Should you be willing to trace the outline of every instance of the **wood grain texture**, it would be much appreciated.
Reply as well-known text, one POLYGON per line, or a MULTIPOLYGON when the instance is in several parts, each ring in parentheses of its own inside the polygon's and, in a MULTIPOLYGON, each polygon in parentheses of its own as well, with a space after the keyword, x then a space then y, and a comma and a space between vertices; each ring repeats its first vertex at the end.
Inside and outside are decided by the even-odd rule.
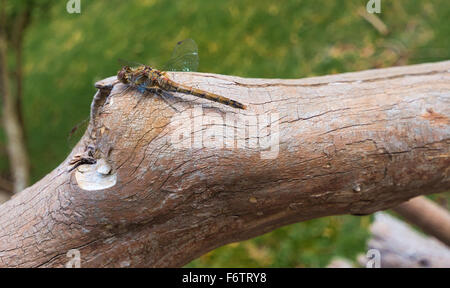
MULTIPOLYGON (((375 249, 379 252, 380 268, 450 268, 450 248, 432 237, 427 237, 420 234, 404 223, 384 213, 380 212, 375 214, 375 220, 370 229, 372 233, 372 237, 368 244, 368 249, 375 249)), ((373 257, 365 257, 363 256, 358 259, 361 266, 366 267, 367 261, 373 257)))
POLYGON ((96 83, 99 90, 93 103, 91 124, 84 137, 62 164, 36 184, 20 193, 0 207, 0 267, 62 267, 68 260, 66 254, 69 249, 80 249, 82 267, 167 267, 180 266, 219 246, 265 233, 283 225, 330 215, 345 214, 366 214, 389 208, 418 195, 443 192, 449 189, 450 145, 450 61, 295 80, 265 79, 251 79, 203 73, 169 73, 175 81, 231 98, 248 105, 248 110, 243 111, 187 95, 167 94, 163 97, 142 94, 114 83, 115 76, 96 83), (116 184, 108 189, 101 189, 102 182, 92 182, 101 190, 84 190, 76 175, 88 169, 101 170, 105 177, 116 177, 116 184), (111 171, 97 166, 83 165, 68 173, 68 161, 89 146, 95 147, 95 158, 107 164, 111 171))
POLYGON ((397 214, 401 216, 407 221, 415 225, 423 231, 444 243, 450 248, 450 214, 448 210, 423 196, 420 196, 403 203, 393 209, 397 214))

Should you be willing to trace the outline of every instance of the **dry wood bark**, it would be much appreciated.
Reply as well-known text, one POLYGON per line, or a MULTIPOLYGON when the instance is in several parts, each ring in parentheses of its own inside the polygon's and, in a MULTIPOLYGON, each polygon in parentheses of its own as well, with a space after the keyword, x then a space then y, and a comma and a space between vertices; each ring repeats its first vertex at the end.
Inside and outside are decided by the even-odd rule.
POLYGON ((150 266, 155 267, 180 266, 208 251, 230 242, 247 239, 290 223, 336 214, 366 214, 389 208, 423 193, 439 193, 449 189, 450 139, 450 61, 437 63, 375 70, 296 80, 252 79, 201 73, 169 73, 174 80, 225 96, 249 105, 249 109, 244 111, 185 95, 164 95, 165 101, 156 96, 144 95, 118 84, 111 90, 114 77, 97 83, 99 90, 93 103, 91 123, 84 137, 62 164, 36 184, 20 193, 0 207, 0 266, 45 267, 62 267, 68 260, 66 254, 69 249, 79 249, 83 267, 123 266, 150 266), (84 152, 91 146, 97 164, 80 166, 68 173, 68 163, 76 154, 84 152), (267 142, 273 144, 268 151, 261 151, 267 142))
MULTIPOLYGON (((404 223, 384 213, 377 213, 374 222, 371 226, 372 238, 368 244, 368 249, 377 249, 379 252, 381 268, 450 268, 450 249, 440 242, 433 238, 421 235, 409 227, 404 223)), ((363 255, 359 260, 360 264, 365 268, 367 259, 363 255)))
POLYGON ((408 221, 422 229, 425 232, 435 237, 450 247, 450 213, 444 208, 438 205, 425 197, 421 196, 410 200, 392 209, 408 221))
MULTIPOLYGON (((379 212, 375 214, 375 219, 370 228, 372 235, 367 248, 367 253, 359 255, 357 258, 359 266, 347 259, 337 258, 333 259, 327 267, 330 268, 352 268, 357 267, 380 268, 450 268, 450 249, 442 243, 433 238, 420 234, 405 223, 383 212, 379 212)), ((421 197, 413 198, 422 202, 421 197)))

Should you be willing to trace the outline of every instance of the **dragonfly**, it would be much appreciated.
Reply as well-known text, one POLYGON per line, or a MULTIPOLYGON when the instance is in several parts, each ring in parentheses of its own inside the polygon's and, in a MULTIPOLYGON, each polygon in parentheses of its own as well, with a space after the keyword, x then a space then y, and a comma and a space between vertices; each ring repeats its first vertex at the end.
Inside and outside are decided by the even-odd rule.
MULTIPOLYGON (((131 63, 124 60, 119 61, 126 64, 117 72, 117 81, 137 90, 142 93, 151 92, 163 96, 162 92, 177 92, 191 95, 233 107, 239 109, 247 109, 246 105, 226 97, 178 83, 169 78, 167 72, 171 71, 192 72, 197 70, 199 64, 198 47, 194 40, 189 38, 178 42, 173 51, 170 59, 163 67, 162 71, 153 68, 149 66, 138 63, 131 63)), ((89 117, 84 120, 72 128, 68 136, 67 142, 71 149, 81 137, 89 123, 89 117)))
POLYGON ((198 64, 198 49, 196 43, 191 39, 187 39, 177 43, 171 58, 166 66, 165 72, 146 65, 141 65, 137 67, 125 66, 118 72, 117 77, 118 81, 124 84, 134 88, 141 92, 150 92, 162 95, 163 91, 168 92, 176 92, 191 95, 240 109, 246 109, 246 105, 226 97, 178 83, 170 79, 166 71, 196 71, 198 64))

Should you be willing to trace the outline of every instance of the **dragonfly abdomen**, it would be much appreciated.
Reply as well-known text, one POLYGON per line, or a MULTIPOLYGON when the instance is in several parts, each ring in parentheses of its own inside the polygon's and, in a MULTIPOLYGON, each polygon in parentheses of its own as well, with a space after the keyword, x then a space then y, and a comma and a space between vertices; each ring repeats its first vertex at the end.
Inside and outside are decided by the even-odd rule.
POLYGON ((168 79, 167 78, 164 89, 170 91, 188 94, 216 102, 236 108, 242 109, 246 109, 246 105, 231 99, 213 93, 207 92, 203 90, 198 89, 182 85, 168 79))

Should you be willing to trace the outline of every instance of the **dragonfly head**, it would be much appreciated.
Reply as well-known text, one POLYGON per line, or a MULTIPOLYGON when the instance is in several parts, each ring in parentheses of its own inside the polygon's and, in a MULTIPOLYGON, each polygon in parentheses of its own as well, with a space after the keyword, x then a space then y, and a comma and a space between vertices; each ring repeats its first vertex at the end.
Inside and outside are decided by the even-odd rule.
POLYGON ((124 84, 128 84, 129 83, 128 76, 132 71, 132 69, 128 66, 123 66, 121 70, 119 71, 117 75, 117 79, 122 83, 124 84))

